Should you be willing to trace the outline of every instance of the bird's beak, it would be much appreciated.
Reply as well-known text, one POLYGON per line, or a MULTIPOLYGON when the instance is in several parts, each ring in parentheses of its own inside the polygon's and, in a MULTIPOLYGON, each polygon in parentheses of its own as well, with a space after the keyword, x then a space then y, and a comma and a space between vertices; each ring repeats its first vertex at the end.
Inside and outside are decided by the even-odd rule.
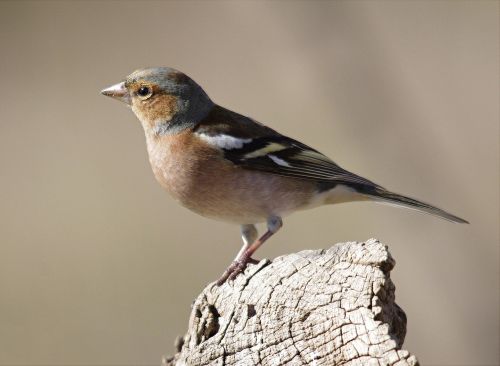
POLYGON ((131 100, 130 95, 125 85, 125 82, 121 82, 119 83, 102 90, 101 93, 102 94, 106 96, 111 97, 118 100, 123 102, 128 105, 132 104, 131 103, 131 100))

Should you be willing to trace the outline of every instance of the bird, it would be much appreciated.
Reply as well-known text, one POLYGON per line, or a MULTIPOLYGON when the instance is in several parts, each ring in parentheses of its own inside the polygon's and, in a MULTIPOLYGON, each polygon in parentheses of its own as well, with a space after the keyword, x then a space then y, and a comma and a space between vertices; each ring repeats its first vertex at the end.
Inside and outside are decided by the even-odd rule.
POLYGON ((468 223, 467 221, 432 205, 389 191, 368 179, 344 169, 319 151, 297 140, 286 136, 255 120, 216 104, 198 83, 182 72, 170 67, 143 68, 133 72, 122 81, 101 91, 103 95, 119 100, 129 106, 141 123, 144 130, 149 160, 155 177, 159 184, 183 206, 204 217, 234 223, 240 225, 243 244, 235 258, 217 281, 218 285, 234 279, 250 264, 258 262, 253 258, 254 252, 260 247, 284 225, 282 218, 298 210, 311 209, 322 205, 356 201, 371 201, 399 206, 434 215, 455 223, 468 223), (256 226, 260 223, 267 223, 267 230, 259 238, 256 226))

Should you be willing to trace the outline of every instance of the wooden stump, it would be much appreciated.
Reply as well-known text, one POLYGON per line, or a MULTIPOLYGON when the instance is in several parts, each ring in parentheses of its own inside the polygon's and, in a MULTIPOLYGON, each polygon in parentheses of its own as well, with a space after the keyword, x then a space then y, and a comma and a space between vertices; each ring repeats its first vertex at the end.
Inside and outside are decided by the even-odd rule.
POLYGON ((272 261, 262 260, 258 265, 251 265, 234 281, 218 287, 214 284, 208 285, 198 297, 193 306, 186 335, 177 342, 178 353, 174 357, 164 361, 165 365, 368 365, 418 365, 417 358, 401 348, 406 332, 406 315, 394 301, 395 288, 390 278, 390 272, 395 263, 387 248, 374 238, 363 243, 352 242, 337 244, 327 250, 308 250, 279 257, 272 261))

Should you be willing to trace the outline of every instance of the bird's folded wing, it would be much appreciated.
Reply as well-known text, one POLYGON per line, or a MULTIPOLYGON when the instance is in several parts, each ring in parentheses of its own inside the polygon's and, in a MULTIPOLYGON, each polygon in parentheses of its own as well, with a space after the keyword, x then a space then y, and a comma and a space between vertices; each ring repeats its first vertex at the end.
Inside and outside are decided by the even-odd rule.
POLYGON ((352 173, 342 168, 327 157, 316 150, 300 142, 280 134, 276 131, 254 120, 218 106, 194 129, 195 134, 206 142, 222 151, 226 159, 243 168, 248 169, 262 171, 278 175, 323 182, 334 182, 339 183, 368 185, 374 188, 379 186, 369 180, 352 173))
POLYGON ((226 159, 243 168, 262 171, 278 175, 310 180, 368 185, 378 187, 377 185, 369 180, 352 173, 340 167, 326 156, 302 143, 282 135, 277 134, 255 138, 237 138, 226 135, 211 136, 208 140, 222 150, 226 159))

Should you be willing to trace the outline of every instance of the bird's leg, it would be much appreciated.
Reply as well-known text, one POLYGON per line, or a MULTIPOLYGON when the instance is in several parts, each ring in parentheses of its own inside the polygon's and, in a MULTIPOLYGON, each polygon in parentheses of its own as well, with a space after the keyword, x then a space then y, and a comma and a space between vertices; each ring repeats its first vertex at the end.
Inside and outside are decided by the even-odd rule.
MULTIPOLYGON (((241 234, 243 242, 243 245, 234 260, 231 264, 225 271, 218 281, 217 280, 217 285, 222 285, 227 279, 232 272, 238 267, 241 260, 245 252, 250 246, 254 242, 255 242, 258 236, 258 232, 256 227, 252 224, 242 224, 241 227, 241 234)), ((257 263, 259 262, 251 258, 248 262, 251 263, 257 263)))
MULTIPOLYGON (((258 236, 258 232, 254 224, 245 224, 241 226, 241 234, 243 242, 243 245, 237 255, 234 261, 235 262, 237 262, 241 260, 241 258, 248 247, 256 240, 258 236)), ((251 258, 249 262, 255 264, 259 261, 251 258)))
POLYGON ((256 240, 250 245, 239 253, 236 259, 226 270, 221 277, 217 282, 217 285, 221 285, 228 279, 234 280, 246 267, 249 262, 251 262, 251 257, 256 250, 282 227, 282 221, 280 217, 276 216, 272 216, 268 218, 267 222, 268 230, 260 238, 256 240))

